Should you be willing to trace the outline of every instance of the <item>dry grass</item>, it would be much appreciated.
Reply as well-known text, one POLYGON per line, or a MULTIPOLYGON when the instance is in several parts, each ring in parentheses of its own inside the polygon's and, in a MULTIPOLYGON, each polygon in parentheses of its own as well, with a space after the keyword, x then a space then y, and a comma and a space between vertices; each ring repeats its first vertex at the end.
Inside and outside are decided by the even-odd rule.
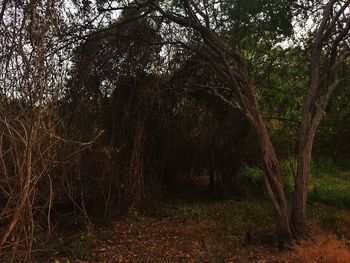
POLYGON ((292 255, 292 262, 307 263, 350 263, 350 250, 347 244, 343 241, 338 239, 334 236, 326 235, 318 236, 312 240, 303 242, 299 245, 295 247, 295 251, 292 255))

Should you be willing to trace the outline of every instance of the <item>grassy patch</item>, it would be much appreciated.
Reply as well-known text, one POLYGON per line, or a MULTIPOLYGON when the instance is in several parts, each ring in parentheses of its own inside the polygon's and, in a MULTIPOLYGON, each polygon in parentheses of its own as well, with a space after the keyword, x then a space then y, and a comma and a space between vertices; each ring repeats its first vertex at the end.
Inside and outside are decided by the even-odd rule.
POLYGON ((310 181, 309 188, 309 201, 337 207, 350 209, 350 170, 337 166, 335 166, 333 162, 328 160, 323 162, 313 163, 312 168, 310 181))
POLYGON ((315 204, 310 206, 309 215, 311 220, 320 227, 326 231, 341 235, 342 236, 349 236, 350 232, 350 211, 346 209, 341 209, 320 204, 315 204))
MULTIPOLYGON (((350 169, 344 165, 340 166, 335 164, 333 160, 329 159, 312 161, 309 185, 309 190, 308 201, 312 203, 318 203, 341 208, 350 209, 350 169)), ((292 200, 294 188, 294 176, 297 163, 295 158, 289 158, 291 159, 286 159, 281 162, 281 166, 282 178, 287 199, 292 200)))
POLYGON ((350 180, 346 180, 335 177, 327 176, 328 177, 314 178, 310 181, 309 194, 309 201, 314 202, 318 202, 327 205, 343 208, 350 208, 350 180))

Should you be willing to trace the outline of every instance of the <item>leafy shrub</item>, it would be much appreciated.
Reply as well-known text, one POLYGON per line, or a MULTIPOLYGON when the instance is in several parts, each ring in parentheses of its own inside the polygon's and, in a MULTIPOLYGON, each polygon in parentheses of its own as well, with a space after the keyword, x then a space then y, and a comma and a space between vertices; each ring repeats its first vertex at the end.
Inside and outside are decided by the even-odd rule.
POLYGON ((265 195, 265 185, 263 175, 264 177, 263 172, 260 168, 256 167, 253 167, 245 166, 242 170, 240 174, 234 181, 234 185, 235 191, 238 195, 239 197, 248 198, 265 195))
POLYGON ((296 171, 297 163, 297 159, 292 157, 293 158, 288 158, 281 161, 281 169, 282 181, 287 199, 291 199, 293 194, 294 188, 294 176, 296 171))

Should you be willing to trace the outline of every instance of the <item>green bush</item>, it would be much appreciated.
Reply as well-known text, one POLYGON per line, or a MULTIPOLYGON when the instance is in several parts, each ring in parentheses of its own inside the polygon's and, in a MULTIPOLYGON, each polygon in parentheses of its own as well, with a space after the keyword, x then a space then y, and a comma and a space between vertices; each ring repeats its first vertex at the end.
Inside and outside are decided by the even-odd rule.
POLYGON ((282 181, 287 199, 291 200, 292 196, 293 196, 294 186, 294 178, 296 170, 297 164, 297 159, 292 157, 293 158, 288 158, 281 161, 281 171, 282 181))
POLYGON ((265 196, 265 187, 263 171, 260 168, 256 167, 251 167, 245 166, 242 170, 238 177, 234 180, 234 192, 241 198, 248 198, 265 196))

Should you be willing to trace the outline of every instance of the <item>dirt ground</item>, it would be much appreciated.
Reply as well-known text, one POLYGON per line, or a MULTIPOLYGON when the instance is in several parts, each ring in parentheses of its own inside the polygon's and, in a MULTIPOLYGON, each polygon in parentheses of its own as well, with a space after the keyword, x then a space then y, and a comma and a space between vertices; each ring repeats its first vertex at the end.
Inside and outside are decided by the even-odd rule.
MULTIPOLYGON (((283 250, 278 250, 274 233, 273 215, 271 216, 268 203, 244 202, 231 202, 224 202, 177 205, 152 215, 133 213, 126 217, 114 220, 107 223, 102 227, 95 226, 91 232, 78 232, 67 239, 61 238, 54 244, 47 247, 45 260, 37 260, 33 262, 76 263, 96 262, 103 263, 132 262, 139 263, 164 263, 168 262, 199 263, 232 263, 261 263, 265 262, 278 263, 286 262, 291 263, 350 263, 350 257, 350 232, 336 235, 321 228, 317 225, 313 226, 310 239, 283 250)), ((350 218, 350 212, 346 211, 338 216, 339 222, 334 219, 323 216, 322 220, 328 224, 337 224, 350 229, 350 222, 344 221, 350 218)), ((318 217, 330 209, 323 207, 315 213, 318 217)))
POLYGON ((223 229, 219 232, 213 233, 209 227, 212 223, 203 221, 199 223, 193 222, 184 225, 180 218, 165 218, 161 219, 149 218, 145 218, 141 222, 129 221, 131 220, 115 222, 113 229, 102 230, 98 236, 105 236, 107 239, 97 241, 96 257, 99 262, 189 262, 253 262, 284 262, 283 258, 287 252, 279 252, 276 248, 260 246, 251 244, 245 244, 247 240, 242 240, 243 237, 238 237, 232 236, 223 229))

